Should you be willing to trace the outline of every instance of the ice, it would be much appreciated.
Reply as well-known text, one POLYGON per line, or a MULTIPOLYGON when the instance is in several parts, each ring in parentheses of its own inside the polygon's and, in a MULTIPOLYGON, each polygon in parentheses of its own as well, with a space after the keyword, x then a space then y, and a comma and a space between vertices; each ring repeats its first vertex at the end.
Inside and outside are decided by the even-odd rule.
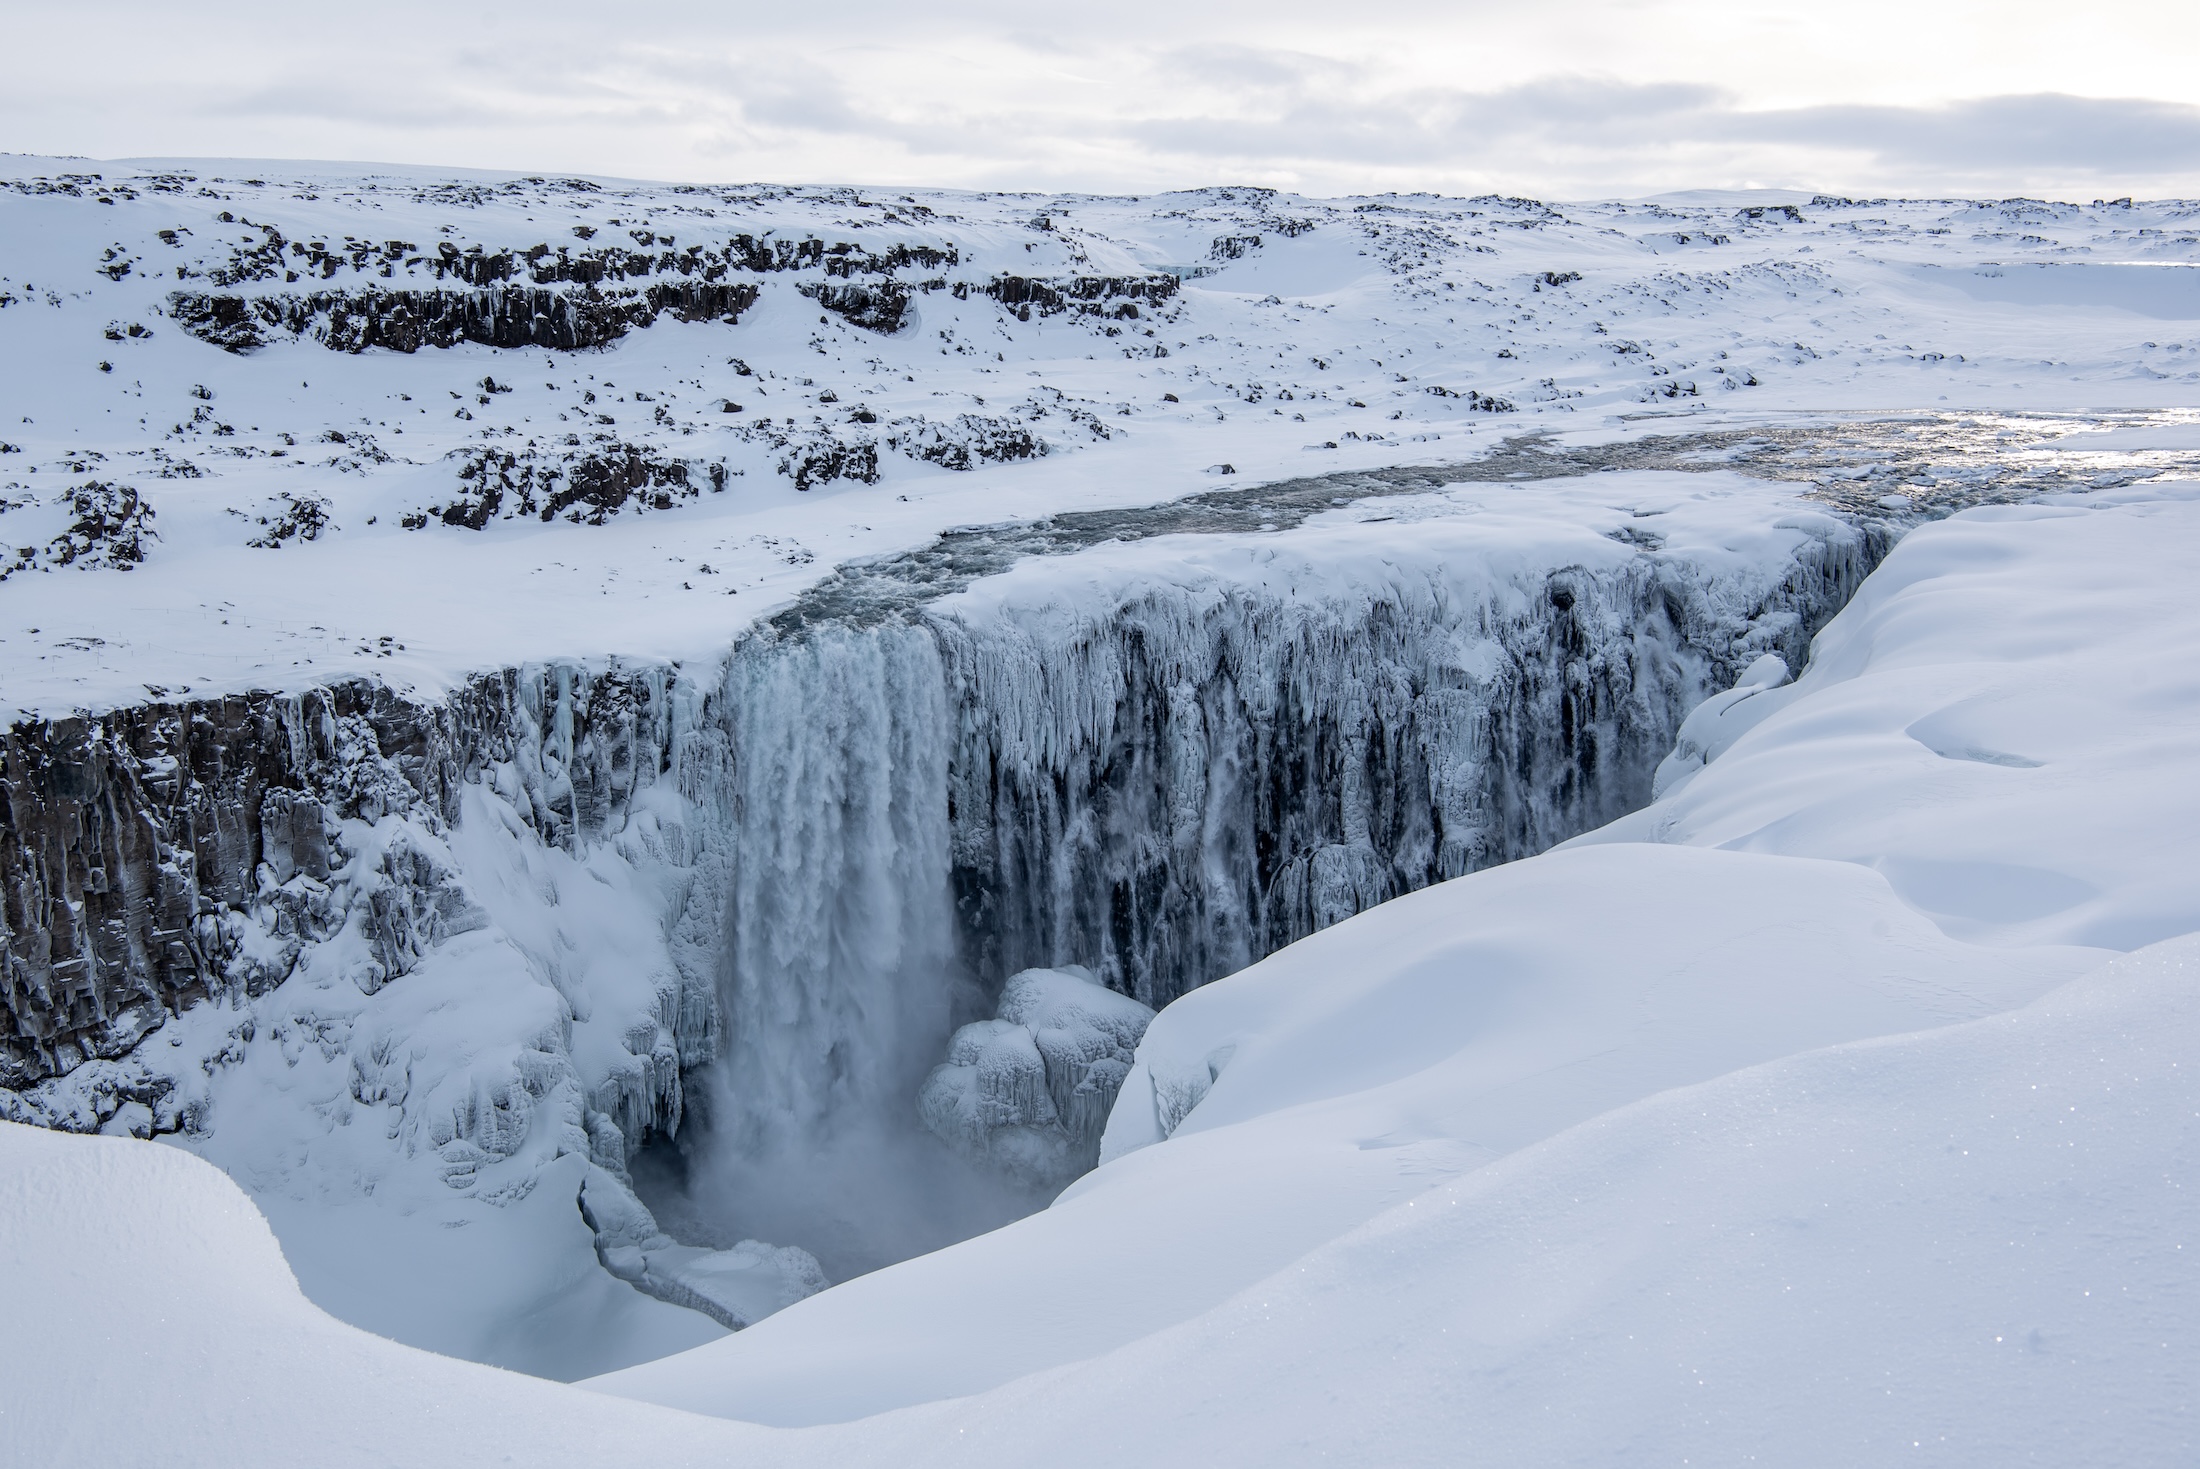
POLYGON ((926 1126, 953 1146, 1042 1185, 1061 1186, 1096 1164, 1102 1130, 1153 1012, 1138 1001, 1107 989, 1086 969, 1028 969, 1008 979, 995 1019, 962 1026, 950 1040, 946 1060, 932 1071, 919 1094, 918 1107, 926 1126))
MULTIPOLYGON (((1508 1156, 1524 1162, 1569 1128, 1625 1126, 1642 1099, 1830 1042, 1928 1029, 2015 1007, 2126 948, 2200 928, 2200 915, 2175 878, 2192 864, 2190 791, 2158 774, 2191 757, 2191 681, 2176 673, 2200 626, 2161 568, 2200 535, 2200 508, 2169 486, 2154 499, 2110 508, 1974 511, 1914 532, 1823 634, 1802 679, 1752 696, 1785 701, 1670 797, 1559 850, 1445 883, 1349 919, 1171 1005, 1152 1024, 1110 1119, 1101 1166, 1046 1211, 998 1233, 842 1286, 724 1343, 606 1380, 649 1399, 774 1423, 821 1423, 999 1389, 1049 1363, 1082 1380, 1099 1353, 1147 1390, 1137 1362, 1157 1342, 1266 1298, 1330 1241, 1508 1156), (2021 898, 2006 912, 1949 915, 1939 863, 1998 864, 2059 874, 2096 892, 2073 907, 2021 898), (2029 769, 1941 758, 1906 733, 1924 715, 1960 708, 1975 734, 2044 762, 2029 769), (935 1303, 948 1299, 971 1328, 951 1358, 929 1349, 935 1303), (1023 1307, 1043 1281, 1048 1313, 1023 1307)), ((1492 1314, 1467 1335, 1516 1332, 1527 1360, 1566 1361, 1567 1287, 1529 1270, 1519 1328, 1492 1314)), ((1356 1310, 1345 1289, 1303 1323, 1305 1351, 1343 1371, 1314 1345, 1356 1310)), ((1427 1409, 1459 1435, 1500 1418, 1523 1434, 1538 1421, 1493 1400, 1458 1419, 1427 1409)), ((1651 1407, 1604 1419, 1553 1379, 1554 1400, 1583 1403, 1584 1435, 1625 1435, 1651 1407)), ((1866 1214, 1887 1207, 1879 1185, 1823 1162, 1866 1214)), ((1866 1332, 1820 1346, 1867 1360, 1892 1340, 1866 1332)), ((1718 1332, 1788 1329, 1738 1306, 1718 1332)), ((1963 1207, 1981 1231, 1998 1217, 1990 1188, 1963 1207)), ((1949 1127, 1921 1123, 1920 1160, 1936 1156, 1949 1127)), ((2032 1405, 2042 1415, 2085 1400, 2074 1385, 2032 1405)), ((1385 1302, 1418 1300, 1421 1286, 1402 1282, 1385 1302)), ((1804 1438, 1758 1431, 1808 1456, 1804 1438)), ((1586 1179, 1559 1198, 1598 1197, 1586 1179)), ((2074 1233, 2071 1269, 2089 1257, 2074 1233)))
POLYGON ((1760 696, 1789 682, 1791 670, 1779 654, 1767 653, 1752 662, 1728 690, 1711 696, 1696 707, 1683 722, 1677 734, 1672 752, 1661 762, 1653 777, 1652 796, 1659 799, 1677 790, 1744 733, 1773 712, 1780 702, 1760 696))

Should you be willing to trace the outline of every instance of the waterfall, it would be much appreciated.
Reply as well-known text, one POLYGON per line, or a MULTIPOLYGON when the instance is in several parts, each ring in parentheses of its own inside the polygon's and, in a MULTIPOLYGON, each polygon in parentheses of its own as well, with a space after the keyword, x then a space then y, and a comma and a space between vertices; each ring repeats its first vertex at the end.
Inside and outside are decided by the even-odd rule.
POLYGON ((1012 1212, 1073 1174, 1084 1143, 1034 1092, 1050 1039, 1002 991, 1017 974, 1070 970, 1114 991, 1140 1013, 1390 897, 1547 847, 1641 805, 1686 713, 1767 651, 1795 661, 1877 558, 1865 537, 1828 519, 1776 557, 1719 569, 1616 551, 1592 565, 1516 565, 1501 576, 1445 547, 1413 555, 1386 539, 1384 575, 1354 575, 1348 594, 1239 575, 1101 576, 1064 596, 1048 564, 870 622, 817 620, 756 637, 735 650, 715 700, 729 765, 712 787, 731 875, 719 990, 724 1037, 681 1188, 641 1170, 639 1186, 678 1231, 800 1241, 840 1275, 953 1237, 941 1214, 948 1197, 1012 1212), (925 1119, 956 1151, 915 1129, 919 1086, 925 1119))
POLYGON ((719 732, 689 753, 706 825, 722 860, 698 870, 698 881, 726 883, 717 984, 723 1041, 702 1075, 696 1118, 670 1157, 662 1146, 636 1160, 635 1183, 659 1216, 681 1236, 727 1246, 748 1237, 802 1242, 838 1278, 1001 1225, 1045 1201, 1029 1183, 994 1177, 921 1130, 914 1099, 954 1028, 984 1005, 962 964, 950 887, 951 715, 937 637, 927 626, 897 618, 861 630, 832 625, 745 641, 730 658, 712 705, 719 732))
POLYGON ((948 727, 944 677, 934 640, 921 628, 892 624, 862 632, 826 628, 798 639, 752 642, 730 660, 721 695, 733 747, 733 783, 724 796, 732 839, 732 897, 720 991, 727 1026, 718 1117, 746 1149, 816 1143, 851 1119, 902 1113, 951 1022, 956 954, 948 889, 948 727))

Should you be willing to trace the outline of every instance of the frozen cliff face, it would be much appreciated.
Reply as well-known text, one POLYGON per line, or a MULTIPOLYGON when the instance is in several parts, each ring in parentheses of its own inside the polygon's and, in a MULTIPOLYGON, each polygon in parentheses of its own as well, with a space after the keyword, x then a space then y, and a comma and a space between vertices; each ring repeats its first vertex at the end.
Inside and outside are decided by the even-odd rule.
POLYGON ((1107 984, 1154 1006, 1392 896, 1541 849, 1641 805, 1686 713, 1762 654, 1804 659, 1810 638, 1883 554, 1886 539, 1825 515, 1771 516, 1742 555, 1725 515, 1754 515, 1745 481, 1700 482, 1701 499, 1655 489, 1656 477, 1598 477, 1571 491, 1468 488, 1343 510, 1271 537, 1189 537, 1096 549, 1061 564, 1033 561, 942 603, 931 616, 955 694, 954 873, 966 959, 986 978, 1035 965, 1087 964, 1107 984))
POLYGON ((950 1042, 946 1060, 932 1071, 918 1097, 919 1112, 928 1128, 957 1149, 1038 1184, 1057 1188, 1095 1166, 1107 1117, 1154 1011, 1099 984, 1089 969, 1030 969, 1011 977, 1004 988, 997 1018, 960 1027, 950 1042))
MULTIPOLYGON (((1020 1013, 1022 972, 1077 968, 1125 1002, 1151 1008, 1390 897, 1541 849, 1641 805, 1686 713, 1762 658, 1797 658, 1885 550, 1885 533, 1803 508, 1773 487, 1733 475, 1619 475, 1537 485, 1470 485, 1332 509, 1287 532, 1119 538, 1067 556, 1033 557, 933 602, 908 589, 898 612, 852 596, 869 618, 796 620, 735 650, 720 696, 732 770, 726 846, 734 866, 723 989, 728 1042, 701 1131, 685 1143, 689 1172, 749 1168, 755 1188, 809 1194, 825 1167, 770 1168, 774 1156, 823 1157, 905 1125, 925 1067, 940 1060, 949 1023, 996 1011, 955 1034, 918 1107, 933 1134, 1025 1181, 1061 1181, 1090 1165, 1100 1083, 1064 1066, 1020 1013)), ((812 1198, 817 1215, 841 1208, 835 1193, 812 1198)))

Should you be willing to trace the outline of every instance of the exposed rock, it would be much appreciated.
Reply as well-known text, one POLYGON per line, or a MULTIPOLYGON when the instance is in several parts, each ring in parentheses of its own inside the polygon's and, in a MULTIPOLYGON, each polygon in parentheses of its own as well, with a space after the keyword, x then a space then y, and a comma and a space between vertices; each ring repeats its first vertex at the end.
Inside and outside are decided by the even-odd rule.
POLYGON ((433 518, 447 525, 479 530, 495 519, 531 518, 601 525, 625 509, 638 513, 669 509, 700 494, 705 483, 713 490, 723 490, 727 473, 722 462, 700 464, 670 459, 645 446, 616 443, 563 452, 531 445, 519 450, 479 449, 462 456, 458 473, 460 488, 446 503, 406 516, 404 525, 417 529, 433 518))
POLYGON ((827 432, 786 440, 786 452, 779 464, 780 471, 791 477, 797 490, 806 491, 818 485, 842 479, 868 484, 878 483, 879 472, 876 442, 867 439, 845 440, 827 432))
MULTIPOLYGON (((1073 312, 1090 316, 1137 319, 1141 302, 1150 308, 1161 306, 1178 292, 1180 281, 1173 275, 1159 274, 1136 276, 1076 276, 1045 279, 1012 275, 998 276, 979 289, 1026 321, 1035 313, 1042 316, 1073 312)), ((967 294, 969 288, 958 282, 954 289, 958 298, 967 294)))
POLYGON ((886 440, 890 449, 957 471, 972 470, 985 463, 1001 463, 1044 457, 1050 448, 1023 423, 1011 418, 964 414, 946 423, 915 417, 892 420, 886 440))
POLYGON ((818 302, 820 306, 841 316, 852 324, 883 334, 891 334, 902 329, 911 297, 910 288, 897 282, 886 281, 867 284, 837 284, 829 282, 802 286, 802 293, 818 302))
POLYGON ((1518 408, 1511 400, 1495 395, 1486 395, 1474 389, 1455 390, 1441 385, 1427 388, 1429 395, 1459 400, 1470 410, 1493 413, 1515 412, 1518 408))
MULTIPOLYGON (((210 995, 261 993, 287 975, 289 959, 332 920, 289 886, 296 877, 324 883, 332 869, 329 822, 413 812, 434 827, 454 817, 460 784, 492 762, 516 759, 539 775, 526 789, 527 817, 553 846, 607 826, 639 782, 652 781, 668 753, 662 677, 586 679, 542 671, 485 676, 441 704, 419 704, 366 680, 292 696, 265 694, 143 705, 102 715, 18 724, 7 732, 0 772, 0 906, 5 972, 0 981, 0 1086, 16 1090, 96 1058, 119 1058, 168 1016, 210 995), (555 710, 556 749, 540 751, 544 710, 555 710)), ((433 855, 399 842, 381 853, 363 900, 384 979, 471 921, 450 877, 433 855)), ((707 1001, 687 1021, 707 1033, 707 1001)))
POLYGON ((271 513, 258 517, 261 531, 246 541, 249 546, 272 549, 292 540, 309 542, 317 539, 330 526, 328 500, 307 493, 285 492, 275 497, 270 507, 271 513))
POLYGON ((49 513, 57 508, 68 520, 64 529, 42 545, 16 545, 0 564, 0 581, 30 568, 71 566, 128 570, 145 561, 149 542, 159 539, 151 524, 157 513, 133 486, 89 480, 67 491, 58 503, 47 501, 49 513))
POLYGON ((242 297, 190 292, 171 293, 169 315, 187 332, 236 353, 262 346, 276 333, 313 337, 334 350, 356 353, 377 346, 402 353, 469 342, 503 348, 534 346, 573 350, 602 346, 667 314, 684 321, 736 321, 758 298, 755 284, 678 281, 653 283, 645 289, 571 290, 495 285, 475 290, 358 290, 242 297))

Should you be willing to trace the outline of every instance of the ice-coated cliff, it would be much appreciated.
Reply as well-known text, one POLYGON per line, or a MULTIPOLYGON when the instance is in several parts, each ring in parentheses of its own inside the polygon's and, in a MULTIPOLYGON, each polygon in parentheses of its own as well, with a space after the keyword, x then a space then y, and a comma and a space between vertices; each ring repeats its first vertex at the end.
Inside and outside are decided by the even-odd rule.
POLYGON ((1597 532, 1552 540, 1502 517, 1528 510, 1519 492, 1491 491, 1344 513, 1266 540, 1191 537, 1090 553, 1086 585, 1064 592, 1064 569, 1036 561, 943 603, 932 619, 955 694, 954 873, 968 960, 993 979, 1028 966, 1087 964, 1108 984, 1155 1006, 1386 898, 1541 849, 1640 805, 1684 715, 1765 651, 1802 662, 1812 635, 1883 554, 1886 537, 1822 515, 1792 519, 1750 558, 1710 559, 1688 550, 1690 504, 1629 505, 1597 532), (1647 553, 1616 536, 1625 530, 1667 549, 1647 553))
POLYGON ((0 833, 7 883, 7 1116, 68 1129, 171 1135, 267 1193, 305 1203, 374 1196, 402 1212, 437 1192, 498 1205, 527 1198, 555 1158, 576 1160, 565 1182, 607 1265, 645 1290, 736 1326, 822 1285, 814 1261, 776 1253, 759 1267, 772 1286, 730 1294, 711 1285, 724 1266, 674 1249, 627 1189, 626 1154, 646 1135, 680 1126, 684 1070, 709 1060, 718 1042, 716 922, 715 856, 676 789, 676 759, 708 748, 688 733, 699 698, 669 670, 557 666, 486 677, 440 705, 413 704, 365 681, 303 694, 162 705, 14 729, 8 745, 7 823, 0 833))

